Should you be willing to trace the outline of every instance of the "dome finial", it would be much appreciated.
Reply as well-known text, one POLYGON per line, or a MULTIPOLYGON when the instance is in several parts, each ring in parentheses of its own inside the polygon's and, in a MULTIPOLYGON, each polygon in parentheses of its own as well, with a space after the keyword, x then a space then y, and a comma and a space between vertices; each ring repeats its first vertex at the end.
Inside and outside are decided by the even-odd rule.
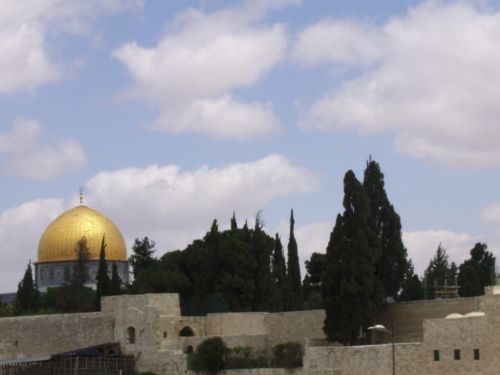
POLYGON ((83 194, 84 188, 82 187, 79 188, 80 194, 79 198, 80 202, 80 205, 83 205, 83 194))

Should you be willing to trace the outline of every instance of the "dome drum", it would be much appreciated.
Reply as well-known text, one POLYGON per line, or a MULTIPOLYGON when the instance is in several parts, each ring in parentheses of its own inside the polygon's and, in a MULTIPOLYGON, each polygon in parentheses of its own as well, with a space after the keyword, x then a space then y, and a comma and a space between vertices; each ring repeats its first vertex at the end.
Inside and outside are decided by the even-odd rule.
MULTIPOLYGON (((47 288, 59 286, 67 282, 71 277, 72 271, 75 261, 62 261, 64 262, 41 263, 35 263, 35 278, 39 291, 46 291, 47 288)), ((129 280, 129 273, 128 262, 118 261, 107 261, 109 278, 111 279, 112 275, 112 265, 116 264, 119 276, 122 282, 126 284, 129 280)), ((87 285, 92 286, 96 284, 96 278, 99 261, 88 261, 87 266, 88 278, 87 285)))

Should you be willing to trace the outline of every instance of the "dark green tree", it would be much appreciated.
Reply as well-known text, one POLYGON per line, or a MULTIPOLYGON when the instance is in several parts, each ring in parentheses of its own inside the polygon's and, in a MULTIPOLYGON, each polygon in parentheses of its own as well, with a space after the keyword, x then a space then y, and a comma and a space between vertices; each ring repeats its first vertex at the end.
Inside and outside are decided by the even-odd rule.
POLYGON ((254 311, 268 311, 270 308, 270 292, 273 286, 271 271, 271 257, 274 245, 272 240, 263 230, 263 226, 259 213, 256 218, 252 239, 252 252, 256 261, 255 284, 254 307, 254 311))
POLYGON ((303 307, 303 302, 300 266, 298 254, 298 248, 294 233, 294 222, 293 208, 290 215, 290 228, 287 259, 288 261, 287 272, 289 283, 290 292, 287 309, 292 311, 295 310, 301 310, 303 307))
POLYGON ((414 269, 413 265, 410 260, 408 269, 404 280, 400 297, 400 301, 409 301, 420 300, 424 299, 424 290, 421 282, 418 276, 414 273, 414 269))
POLYGON ((140 240, 136 238, 132 247, 133 255, 130 256, 129 261, 130 265, 131 265, 134 278, 138 277, 139 272, 150 267, 155 263, 155 259, 153 255, 155 251, 155 242, 151 240, 147 236, 140 240))
POLYGON ((230 226, 231 226, 231 230, 237 230, 238 228, 236 219, 235 214, 235 213, 233 210, 233 215, 231 219, 230 226))
POLYGON ((108 274, 108 267, 106 259, 106 248, 105 235, 102 238, 100 249, 100 255, 96 277, 96 307, 98 311, 100 309, 101 297, 108 295, 109 291, 109 287, 110 281, 108 274))
POLYGON ((384 176, 380 168, 379 164, 370 158, 367 163, 364 173, 364 178, 363 185, 370 202, 370 225, 379 239, 381 250, 381 254, 377 264, 377 274, 381 281, 387 296, 390 296, 396 299, 401 289, 408 267, 407 251, 402 241, 401 226, 400 218, 387 196, 384 185, 384 176))
POLYGON ((12 315, 13 313, 11 304, 6 303, 0 300, 0 317, 7 317, 12 315))
POLYGON ((274 288, 271 305, 271 311, 284 311, 286 304, 286 299, 288 295, 289 286, 287 277, 285 260, 283 252, 283 247, 278 233, 275 234, 274 247, 272 257, 272 272, 274 288))
POLYGON ((460 265, 457 280, 459 288, 459 294, 463 297, 484 295, 484 287, 495 283, 495 258, 491 252, 487 251, 487 245, 484 243, 476 243, 470 253, 470 258, 466 260, 460 265))
POLYGON ((34 282, 33 277, 31 262, 28 263, 28 264, 22 280, 19 283, 14 306, 14 310, 15 314, 30 313, 36 312, 38 310, 40 301, 40 295, 38 290, 34 282))
POLYGON ((376 274, 376 266, 380 253, 380 247, 377 236, 370 225, 370 203, 363 187, 352 171, 348 171, 344 178, 344 198, 343 202, 344 210, 343 214, 338 216, 327 247, 326 258, 326 265, 322 281, 322 298, 326 316, 323 329, 328 339, 346 344, 354 344, 361 329, 366 329, 372 322, 375 315, 383 300, 383 288, 379 279, 376 274))
POLYGON ((311 256, 310 259, 305 262, 306 273, 303 284, 303 291, 305 307, 307 309, 319 309, 322 307, 321 296, 321 282, 326 265, 326 255, 324 254, 314 252, 311 256))
POLYGON ((87 245, 87 241, 85 237, 82 237, 77 243, 75 247, 76 259, 73 268, 73 272, 71 278, 71 284, 77 287, 83 287, 87 283, 89 278, 87 265, 90 258, 90 254, 89 249, 87 245))
POLYGON ((195 351, 188 359, 188 367, 192 370, 198 372, 205 372, 209 374, 214 374, 223 369, 224 369, 225 359, 229 351, 229 350, 224 341, 219 337, 213 337, 202 341, 195 351))
POLYGON ((112 263, 112 276, 108 286, 107 295, 117 295, 121 294, 121 288, 122 282, 118 272, 118 268, 116 263, 112 263))
POLYGON ((440 244, 439 244, 434 257, 433 257, 424 273, 425 280, 424 287, 426 290, 426 297, 430 299, 436 298, 436 293, 441 287, 449 285, 454 285, 453 278, 453 272, 448 261, 448 255, 445 248, 440 244))

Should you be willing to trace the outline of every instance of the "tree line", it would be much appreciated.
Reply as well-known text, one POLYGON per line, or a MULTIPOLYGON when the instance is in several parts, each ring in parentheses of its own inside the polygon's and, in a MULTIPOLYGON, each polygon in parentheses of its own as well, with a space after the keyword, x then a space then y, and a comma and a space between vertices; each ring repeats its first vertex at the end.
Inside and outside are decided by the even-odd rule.
POLYGON ((12 309, 0 309, 0 314, 9 315, 25 315, 29 314, 81 312, 96 311, 100 310, 100 300, 102 296, 122 294, 122 282, 119 276, 117 266, 113 263, 111 270, 111 279, 108 274, 108 265, 106 259, 106 246, 105 237, 103 236, 100 248, 100 256, 96 278, 96 290, 86 285, 89 281, 88 264, 90 255, 86 238, 82 237, 75 245, 75 261, 71 269, 65 269, 65 281, 63 285, 55 287, 49 287, 46 293, 41 295, 34 281, 31 261, 27 266, 22 280, 19 282, 15 300, 12 309))
POLYGON ((155 243, 146 237, 141 240, 136 239, 132 248, 133 254, 130 259, 134 280, 129 289, 129 293, 143 293, 162 292, 179 293, 181 301, 181 311, 187 315, 197 315, 212 312, 243 311, 286 311, 301 310, 303 306, 302 286, 297 244, 294 232, 294 214, 292 209, 290 216, 290 227, 286 262, 279 233, 272 237, 264 231, 261 217, 258 215, 252 228, 246 222, 239 228, 234 212, 228 230, 219 230, 218 221, 214 220, 209 230, 203 238, 195 240, 184 249, 166 253, 158 259, 154 257, 155 243))

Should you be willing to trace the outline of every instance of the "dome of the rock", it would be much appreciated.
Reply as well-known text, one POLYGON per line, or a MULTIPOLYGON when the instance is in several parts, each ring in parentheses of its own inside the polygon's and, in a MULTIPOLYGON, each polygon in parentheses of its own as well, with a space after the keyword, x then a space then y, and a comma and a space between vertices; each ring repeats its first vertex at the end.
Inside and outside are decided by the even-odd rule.
POLYGON ((114 223, 100 212, 80 204, 80 205, 61 214, 47 227, 40 239, 38 249, 38 258, 35 264, 35 275, 38 288, 43 291, 50 287, 58 286, 70 281, 77 258, 77 243, 84 237, 90 254, 86 261, 88 276, 87 285, 95 287, 102 240, 104 237, 105 245, 105 256, 108 266, 108 273, 111 278, 112 267, 116 266, 120 278, 123 283, 128 283, 128 262, 125 241, 120 231, 114 223))
POLYGON ((112 221, 97 211, 82 205, 65 212, 59 216, 47 227, 40 240, 38 250, 38 263, 41 263, 76 260, 76 249, 77 242, 84 236, 86 239, 90 255, 89 260, 99 260, 101 242, 104 235, 106 246, 106 260, 127 261, 127 255, 125 242, 123 237, 119 230, 112 221))

